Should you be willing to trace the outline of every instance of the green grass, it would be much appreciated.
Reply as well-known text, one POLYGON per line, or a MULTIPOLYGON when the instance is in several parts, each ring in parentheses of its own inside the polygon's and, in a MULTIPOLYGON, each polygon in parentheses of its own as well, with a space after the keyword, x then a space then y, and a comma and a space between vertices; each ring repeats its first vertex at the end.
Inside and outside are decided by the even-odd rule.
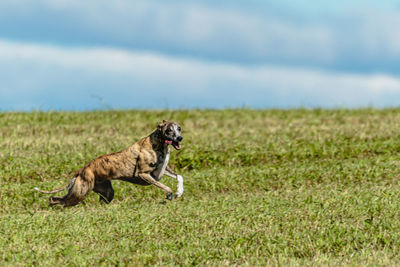
MULTIPOLYGON (((116 111, 79 113, 61 112, 0 113, 0 248, 0 265, 18 266, 27 265, 54 266, 116 265, 120 266, 151 265, 168 266, 185 265, 221 266, 244 265, 254 266, 277 265, 344 265, 353 266, 400 265, 400 231, 399 171, 400 163, 400 109, 324 110, 254 110, 241 109, 213 111, 116 111), (185 177, 185 191, 182 198, 167 202, 162 191, 154 187, 145 187, 114 181, 115 198, 109 206, 99 203, 96 193, 90 194, 84 205, 67 208, 48 206, 48 195, 42 195, 32 189, 37 186, 47 190, 66 184, 74 171, 97 156, 125 148, 152 131, 163 118, 177 121, 182 125, 184 138, 183 149, 172 153, 171 166, 185 177)), ((175 189, 176 182, 165 176, 162 181, 175 189)))

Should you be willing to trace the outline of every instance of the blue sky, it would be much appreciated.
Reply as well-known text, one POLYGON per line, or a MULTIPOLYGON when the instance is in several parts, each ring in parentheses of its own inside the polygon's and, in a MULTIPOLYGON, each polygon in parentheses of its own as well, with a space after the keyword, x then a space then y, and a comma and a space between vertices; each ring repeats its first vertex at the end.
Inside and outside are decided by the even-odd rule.
POLYGON ((400 23, 400 1, 310 1, 304 0, 190 1, 62 0, 1 0, 0 5, 0 110, 74 110, 142 108, 215 108, 238 107, 269 108, 314 107, 388 107, 400 105, 400 35, 397 30, 400 23))

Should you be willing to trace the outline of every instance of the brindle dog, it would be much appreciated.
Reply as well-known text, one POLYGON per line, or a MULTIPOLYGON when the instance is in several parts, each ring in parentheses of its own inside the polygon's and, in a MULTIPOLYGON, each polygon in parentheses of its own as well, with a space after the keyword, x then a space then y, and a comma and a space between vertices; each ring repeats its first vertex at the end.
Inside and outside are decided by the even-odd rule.
POLYGON ((107 203, 111 202, 114 196, 111 180, 120 180, 141 185, 154 185, 162 189, 167 195, 168 200, 173 200, 173 192, 169 187, 159 182, 164 174, 177 180, 177 191, 176 196, 179 197, 183 194, 183 180, 182 176, 177 174, 168 167, 170 155, 170 150, 169 145, 171 145, 177 150, 181 149, 180 143, 183 139, 181 135, 181 128, 178 123, 164 120, 158 124, 157 129, 148 136, 143 138, 128 148, 119 152, 103 155, 93 160, 77 171, 76 174, 69 184, 59 189, 51 191, 43 191, 38 188, 34 188, 39 192, 49 194, 59 192, 68 188, 68 193, 63 197, 50 197, 50 205, 61 204, 65 206, 72 206, 77 204, 84 200, 91 190, 92 190, 100 195, 100 200, 107 203))

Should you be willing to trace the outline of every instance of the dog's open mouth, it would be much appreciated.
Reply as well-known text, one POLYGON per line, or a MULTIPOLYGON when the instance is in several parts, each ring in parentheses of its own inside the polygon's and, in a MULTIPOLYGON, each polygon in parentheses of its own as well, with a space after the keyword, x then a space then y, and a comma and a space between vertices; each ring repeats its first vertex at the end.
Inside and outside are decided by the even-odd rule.
POLYGON ((165 144, 171 144, 176 150, 180 150, 181 148, 180 142, 177 141, 165 140, 165 144))
POLYGON ((181 148, 180 142, 172 142, 172 146, 177 150, 180 150, 181 148))

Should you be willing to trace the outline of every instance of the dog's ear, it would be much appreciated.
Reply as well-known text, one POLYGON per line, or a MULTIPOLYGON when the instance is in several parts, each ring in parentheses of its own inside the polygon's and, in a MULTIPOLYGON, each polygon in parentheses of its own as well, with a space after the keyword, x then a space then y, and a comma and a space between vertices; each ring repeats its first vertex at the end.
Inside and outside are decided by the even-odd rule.
POLYGON ((167 121, 168 120, 164 120, 158 124, 158 130, 161 130, 163 126, 167 121))

